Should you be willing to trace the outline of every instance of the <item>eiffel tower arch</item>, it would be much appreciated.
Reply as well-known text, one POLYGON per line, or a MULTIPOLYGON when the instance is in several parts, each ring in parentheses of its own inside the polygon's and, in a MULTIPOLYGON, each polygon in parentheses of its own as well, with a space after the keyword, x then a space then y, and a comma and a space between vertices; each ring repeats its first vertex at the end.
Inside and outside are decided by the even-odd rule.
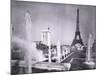
POLYGON ((76 25, 76 29, 75 36, 71 45, 71 46, 75 46, 77 44, 81 46, 84 46, 81 36, 79 28, 79 8, 77 8, 77 18, 76 25))

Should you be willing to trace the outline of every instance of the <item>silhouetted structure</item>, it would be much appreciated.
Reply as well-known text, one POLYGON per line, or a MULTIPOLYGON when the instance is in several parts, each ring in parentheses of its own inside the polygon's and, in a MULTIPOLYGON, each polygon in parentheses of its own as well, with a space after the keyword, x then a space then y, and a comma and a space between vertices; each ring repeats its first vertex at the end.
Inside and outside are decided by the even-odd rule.
POLYGON ((81 34, 80 36, 79 24, 79 9, 77 9, 77 19, 76 30, 74 39, 72 43, 72 47, 73 46, 78 43, 82 45, 84 45, 82 41, 81 34))

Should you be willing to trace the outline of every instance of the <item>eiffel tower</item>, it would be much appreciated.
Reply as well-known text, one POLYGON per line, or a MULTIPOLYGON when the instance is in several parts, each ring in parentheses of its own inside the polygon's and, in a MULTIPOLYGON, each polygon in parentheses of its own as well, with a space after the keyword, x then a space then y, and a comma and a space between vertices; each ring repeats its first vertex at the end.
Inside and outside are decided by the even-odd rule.
POLYGON ((84 45, 82 41, 81 34, 80 36, 79 24, 79 8, 77 8, 77 23, 76 21, 77 25, 76 23, 76 29, 75 36, 73 40, 72 45, 73 46, 76 44, 80 44, 82 47, 84 45))

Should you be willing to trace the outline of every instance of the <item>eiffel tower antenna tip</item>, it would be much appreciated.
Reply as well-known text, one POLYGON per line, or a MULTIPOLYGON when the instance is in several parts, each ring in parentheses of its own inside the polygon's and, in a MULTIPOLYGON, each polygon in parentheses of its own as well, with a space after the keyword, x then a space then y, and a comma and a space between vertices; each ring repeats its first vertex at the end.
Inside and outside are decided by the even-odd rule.
POLYGON ((50 30, 50 27, 48 27, 48 30, 50 30))

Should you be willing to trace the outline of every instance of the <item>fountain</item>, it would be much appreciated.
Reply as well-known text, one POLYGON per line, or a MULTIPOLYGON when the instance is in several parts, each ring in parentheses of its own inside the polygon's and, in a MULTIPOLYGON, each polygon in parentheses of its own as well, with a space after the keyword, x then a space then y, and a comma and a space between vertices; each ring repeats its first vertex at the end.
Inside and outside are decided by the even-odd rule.
POLYGON ((44 61, 45 59, 41 50, 40 52, 39 50, 37 51, 36 47, 36 43, 32 42, 32 23, 30 13, 28 10, 25 15, 26 25, 25 29, 26 27, 26 38, 28 45, 27 49, 26 56, 25 58, 28 69, 28 73, 32 73, 32 65, 33 63, 32 60, 34 56, 36 58, 36 62, 44 61))
POLYGON ((26 40, 28 44, 27 50, 26 54, 27 52, 25 59, 28 69, 28 73, 32 73, 32 57, 31 54, 32 56, 31 52, 32 52, 30 48, 31 48, 32 40, 32 35, 31 37, 32 33, 32 29, 30 28, 32 28, 32 24, 30 14, 28 10, 25 14, 26 28, 25 26, 26 30, 26 40))
POLYGON ((45 59, 44 56, 42 52, 36 49, 36 43, 32 42, 32 24, 30 14, 31 13, 27 12, 25 14, 25 24, 26 22, 25 27, 25 29, 26 33, 25 31, 26 35, 26 39, 23 39, 17 36, 13 35, 11 39, 12 44, 12 48, 14 44, 18 47, 21 48, 21 51, 22 49, 25 54, 24 59, 24 63, 21 62, 20 65, 24 65, 22 66, 27 68, 26 73, 32 73, 32 64, 42 61, 46 60, 45 59), (35 59, 35 61, 31 60, 34 59, 35 59))
POLYGON ((91 52, 92 40, 92 36, 93 35, 89 34, 88 45, 86 56, 86 61, 84 63, 90 68, 94 68, 95 67, 95 63, 93 61, 91 57, 91 52))

